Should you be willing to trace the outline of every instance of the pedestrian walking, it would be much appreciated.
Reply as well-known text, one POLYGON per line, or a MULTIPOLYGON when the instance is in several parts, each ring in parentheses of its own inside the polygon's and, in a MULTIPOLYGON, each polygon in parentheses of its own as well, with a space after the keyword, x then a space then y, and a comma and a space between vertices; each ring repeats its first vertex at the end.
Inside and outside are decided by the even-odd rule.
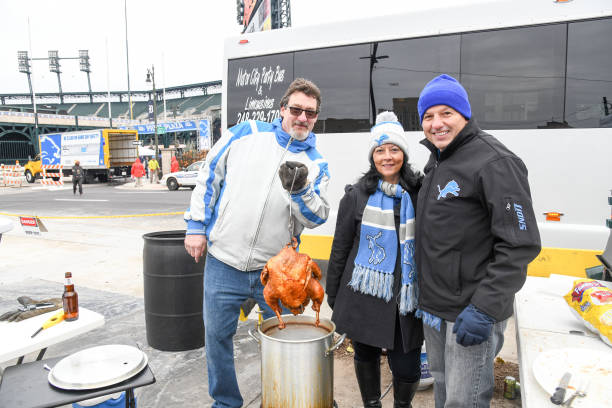
POLYGON ((144 166, 143 165, 138 158, 137 158, 133 164, 131 170, 131 174, 133 179, 135 179, 135 187, 140 187, 144 184, 142 180, 145 174, 144 166))
POLYGON ((143 156, 142 160, 141 161, 145 170, 145 176, 148 180, 149 176, 148 165, 148 161, 147 157, 143 156))
POLYGON ((158 183, 158 178, 159 164, 155 157, 154 157, 149 160, 148 165, 150 180, 151 184, 158 183))
POLYGON ((179 164, 176 158, 176 156, 172 156, 171 163, 171 171, 172 173, 180 171, 179 170, 179 164))
POLYGON ((80 161, 76 160, 72 169, 73 194, 75 196, 78 185, 79 195, 83 195, 83 190, 82 185, 85 177, 85 173, 84 169, 80 165, 80 161))

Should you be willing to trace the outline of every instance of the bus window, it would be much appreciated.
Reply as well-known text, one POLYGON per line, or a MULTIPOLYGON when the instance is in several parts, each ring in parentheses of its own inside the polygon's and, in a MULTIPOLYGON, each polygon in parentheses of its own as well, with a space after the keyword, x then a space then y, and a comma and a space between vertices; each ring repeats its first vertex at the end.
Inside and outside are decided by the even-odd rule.
POLYGON ((417 103, 422 86, 441 73, 445 73, 459 77, 459 35, 448 36, 394 41, 380 43, 377 50, 378 62, 374 65, 373 76, 373 86, 377 113, 386 110, 394 111, 406 131, 420 130, 420 121, 417 111, 417 103))
POLYGON ((462 35, 461 48, 461 82, 468 92, 473 113, 483 129, 501 129, 563 127, 564 81, 566 40, 566 24, 544 26, 481 32, 462 35))
POLYGON ((270 122, 280 116, 280 100, 289 85, 294 80, 293 69, 293 53, 280 54, 231 60, 228 63, 227 122, 229 127, 246 120, 252 119, 270 122))
POLYGON ((568 35, 567 80, 566 117, 570 126, 584 128, 612 127, 612 18, 603 20, 589 21, 569 24, 568 35), (604 96, 608 104, 607 109, 604 105, 604 96))
POLYGON ((366 44, 295 52, 295 77, 303 77, 313 81, 321 89, 322 97, 322 105, 318 120, 313 132, 335 133, 344 132, 368 131, 370 127, 369 112, 369 58, 370 52, 369 45, 366 44))

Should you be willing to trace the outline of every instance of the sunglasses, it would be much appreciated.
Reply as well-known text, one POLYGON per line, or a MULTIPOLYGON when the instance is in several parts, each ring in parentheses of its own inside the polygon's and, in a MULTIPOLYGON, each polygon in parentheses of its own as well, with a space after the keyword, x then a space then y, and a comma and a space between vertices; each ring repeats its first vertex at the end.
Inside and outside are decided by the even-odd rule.
POLYGON ((319 112, 314 110, 310 110, 304 109, 297 107, 288 106, 289 111, 292 115, 297 117, 301 116, 302 112, 304 112, 307 119, 314 119, 318 114, 319 112))

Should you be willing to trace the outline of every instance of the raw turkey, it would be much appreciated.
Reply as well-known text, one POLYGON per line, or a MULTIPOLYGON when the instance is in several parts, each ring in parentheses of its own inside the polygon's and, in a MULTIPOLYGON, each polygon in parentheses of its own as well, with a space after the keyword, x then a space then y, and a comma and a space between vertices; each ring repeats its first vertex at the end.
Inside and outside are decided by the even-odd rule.
POLYGON ((275 313, 279 321, 279 329, 286 328, 281 316, 282 310, 279 301, 295 315, 301 314, 312 298, 313 303, 312 308, 316 313, 316 320, 315 325, 319 326, 319 317, 320 307, 324 297, 324 290, 319 282, 322 276, 320 268, 308 255, 299 253, 295 250, 298 241, 294 237, 291 243, 287 244, 279 253, 268 261, 261 273, 261 282, 265 287, 263 292, 266 302, 275 313))

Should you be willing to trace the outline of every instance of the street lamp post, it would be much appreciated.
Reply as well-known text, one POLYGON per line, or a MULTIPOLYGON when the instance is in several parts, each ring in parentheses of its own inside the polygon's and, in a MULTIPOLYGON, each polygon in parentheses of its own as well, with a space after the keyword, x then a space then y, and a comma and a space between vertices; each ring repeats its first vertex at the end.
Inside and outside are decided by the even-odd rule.
POLYGON ((153 105, 154 127, 155 153, 155 158, 157 161, 158 153, 158 142, 157 123, 156 100, 156 93, 155 78, 154 65, 152 65, 151 70, 147 69, 147 73, 146 82, 148 83, 152 82, 153 92, 153 105))

